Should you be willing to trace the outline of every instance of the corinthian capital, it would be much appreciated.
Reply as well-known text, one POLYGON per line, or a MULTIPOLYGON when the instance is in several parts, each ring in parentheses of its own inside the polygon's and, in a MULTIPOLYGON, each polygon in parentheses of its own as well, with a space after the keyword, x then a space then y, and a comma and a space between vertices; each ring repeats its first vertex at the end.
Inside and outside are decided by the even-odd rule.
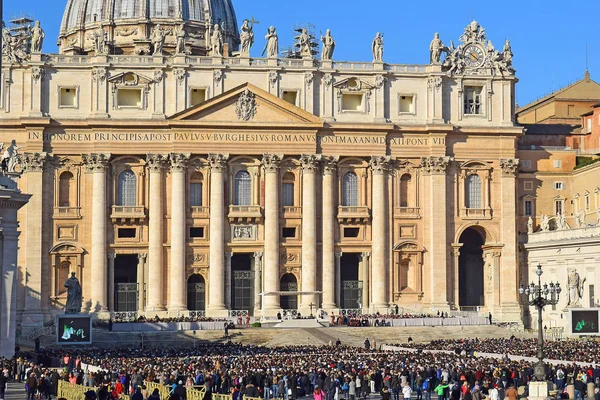
POLYGON ((107 153, 92 153, 90 154, 83 154, 82 157, 83 163, 85 164, 87 171, 92 172, 104 172, 108 168, 108 164, 111 156, 111 154, 107 153))
POLYGON ((35 152, 33 153, 26 153, 17 156, 17 161, 21 166, 23 172, 42 172, 44 167, 47 160, 47 154, 44 152, 35 152))
POLYGON ((421 157, 421 166, 427 173, 434 174, 445 174, 450 161, 450 157, 446 156, 443 157, 439 156, 431 156, 427 157, 421 157))
POLYGON ((210 165, 211 171, 216 172, 222 172, 225 170, 227 166, 227 162, 229 158, 229 154, 209 154, 207 158, 210 165))
POLYGON ((515 176, 517 172, 519 163, 519 159, 513 158, 501 158, 500 161, 500 165, 502 172, 504 175, 508 175, 515 176))
POLYGON ((322 157, 321 155, 301 155, 300 160, 303 172, 308 173, 313 173, 317 172, 321 163, 322 157))
POLYGON ((264 154, 262 160, 262 164, 265 168, 265 172, 277 172, 281 163, 282 158, 283 160, 283 155, 268 154, 264 154))
POLYGON ((370 166, 372 170, 373 174, 384 174, 389 169, 390 163, 390 157, 388 156, 372 156, 370 162, 370 166))
POLYGON ((149 172, 161 172, 169 160, 169 156, 164 154, 147 154, 146 159, 147 164, 149 172))
POLYGON ((184 171, 190 158, 191 154, 187 153, 171 153, 169 157, 171 165, 173 171, 180 171, 178 172, 184 171))
POLYGON ((322 158, 323 174, 327 175, 331 175, 337 171, 337 165, 339 160, 339 156, 326 156, 322 158))

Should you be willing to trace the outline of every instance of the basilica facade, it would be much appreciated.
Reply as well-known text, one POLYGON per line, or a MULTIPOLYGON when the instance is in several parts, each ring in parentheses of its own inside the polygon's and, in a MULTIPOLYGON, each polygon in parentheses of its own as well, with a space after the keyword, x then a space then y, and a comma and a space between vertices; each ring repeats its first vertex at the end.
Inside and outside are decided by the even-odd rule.
MULTIPOLYGON (((509 42, 501 53, 495 50, 476 21, 467 26, 457 48, 445 46, 436 36, 430 47, 430 65, 391 65, 383 61, 383 38, 373 40, 374 62, 337 62, 332 47, 325 49, 320 60, 309 51, 298 57, 278 57, 275 28, 269 29, 267 58, 252 58, 245 51, 253 25, 245 21, 240 34, 230 0, 212 1, 210 7, 166 0, 147 11, 132 0, 118 13, 105 1, 70 0, 59 35, 60 54, 41 54, 33 44, 29 52, 5 47, 0 96, 0 141, 19 152, 14 169, 22 191, 32 195, 28 205, 21 209, 17 317, 23 327, 34 327, 63 309, 66 298, 64 283, 73 271, 82 284, 84 310, 106 318, 110 312, 135 312, 150 315, 182 315, 189 312, 223 317, 241 312, 272 317, 283 310, 299 310, 304 316, 319 308, 327 311, 354 310, 387 313, 391 306, 417 311, 481 310, 507 322, 520 320, 517 236, 517 141, 523 132, 514 122, 515 79, 509 42)), ((322 42, 331 46, 331 36, 322 42)))

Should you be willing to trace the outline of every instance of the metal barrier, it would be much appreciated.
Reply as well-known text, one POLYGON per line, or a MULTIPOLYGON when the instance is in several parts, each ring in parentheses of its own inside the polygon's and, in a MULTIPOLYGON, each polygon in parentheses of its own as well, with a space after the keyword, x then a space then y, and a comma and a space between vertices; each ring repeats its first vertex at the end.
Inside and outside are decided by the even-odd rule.
POLYGON ((158 389, 161 400, 165 400, 169 399, 171 391, 172 390, 168 387, 154 382, 153 382, 148 381, 144 382, 149 393, 152 394, 154 390, 154 389, 158 389))
POLYGON ((228 394, 217 394, 213 393, 212 396, 212 400, 231 400, 232 398, 232 396, 228 394))
POLYGON ((187 388, 186 391, 186 399, 189 400, 203 400, 204 397, 206 392, 205 391, 205 387, 200 388, 202 389, 191 388, 187 388))
POLYGON ((68 400, 80 400, 85 398, 85 393, 91 390, 96 390, 96 388, 88 387, 72 384, 63 380, 59 380, 58 385, 58 398, 62 397, 68 400))
POLYGON ((262 400, 262 398, 250 397, 244 395, 243 398, 243 400, 262 400))

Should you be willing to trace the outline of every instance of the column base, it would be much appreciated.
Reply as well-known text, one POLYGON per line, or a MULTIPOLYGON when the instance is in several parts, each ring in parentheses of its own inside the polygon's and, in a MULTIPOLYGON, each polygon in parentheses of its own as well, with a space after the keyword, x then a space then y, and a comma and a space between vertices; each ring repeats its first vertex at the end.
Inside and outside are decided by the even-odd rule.
POLYGON ((159 312, 166 311, 166 307, 162 306, 147 306, 145 309, 145 313, 155 312, 159 312))
POLYGON ((229 309, 228 311, 225 307, 219 309, 212 307, 214 308, 208 307, 205 312, 207 317, 220 318, 227 318, 229 315, 229 309))
POLYGON ((369 309, 374 311, 375 312, 379 312, 383 314, 386 314, 388 310, 389 306, 389 304, 387 303, 372 303, 369 309))
POLYGON ((167 308, 168 312, 175 312, 188 311, 187 308, 188 307, 177 305, 179 306, 171 306, 167 308))

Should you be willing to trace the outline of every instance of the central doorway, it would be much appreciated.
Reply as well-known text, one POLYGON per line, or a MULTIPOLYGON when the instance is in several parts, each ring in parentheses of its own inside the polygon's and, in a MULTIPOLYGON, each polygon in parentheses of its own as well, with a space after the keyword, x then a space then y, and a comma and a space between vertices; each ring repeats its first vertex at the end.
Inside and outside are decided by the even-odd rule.
POLYGON ((242 253, 238 254, 234 254, 231 259, 232 276, 231 295, 231 304, 233 310, 245 310, 251 313, 254 307, 254 272, 252 269, 252 254, 248 253, 242 253))
POLYGON ((484 268, 483 251, 482 247, 485 243, 484 237, 479 231, 474 228, 469 228, 464 231, 460 237, 459 242, 463 244, 460 249, 459 264, 459 305, 462 307, 475 307, 484 305, 484 268))
POLYGON ((194 274, 189 277, 187 285, 187 309, 190 311, 204 311, 206 302, 205 297, 206 289, 205 280, 203 276, 199 274, 194 274))
POLYGON ((362 308, 362 297, 363 283, 359 278, 359 269, 360 257, 359 253, 344 253, 341 258, 340 262, 341 292, 341 300, 342 308, 347 309, 357 309, 362 308))
MULTIPOLYGON (((297 292, 299 289, 297 280, 294 274, 287 273, 282 276, 280 283, 280 290, 283 292, 289 291, 290 292, 297 292)), ((298 306, 298 295, 287 295, 281 294, 280 301, 280 307, 284 310, 297 310, 298 306)))
POLYGON ((120 312, 132 312, 138 310, 139 296, 139 285, 137 281, 138 273, 138 254, 118 254, 115 258, 114 265, 115 311, 120 312))

